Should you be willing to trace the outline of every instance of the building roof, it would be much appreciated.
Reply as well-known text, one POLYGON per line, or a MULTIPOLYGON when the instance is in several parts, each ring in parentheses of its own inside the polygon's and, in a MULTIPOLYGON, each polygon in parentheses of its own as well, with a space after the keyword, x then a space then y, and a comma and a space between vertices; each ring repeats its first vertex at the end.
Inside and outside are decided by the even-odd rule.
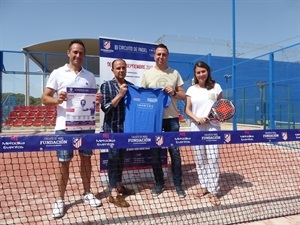
MULTIPOLYGON (((23 52, 28 52, 29 58, 38 65, 41 69, 47 73, 49 73, 68 62, 67 54, 68 46, 73 39, 63 39, 61 40, 56 40, 32 45, 22 48, 23 52)), ((83 67, 95 74, 95 76, 99 76, 99 39, 93 39, 79 38, 85 44, 87 57, 86 58, 86 63, 83 67)))

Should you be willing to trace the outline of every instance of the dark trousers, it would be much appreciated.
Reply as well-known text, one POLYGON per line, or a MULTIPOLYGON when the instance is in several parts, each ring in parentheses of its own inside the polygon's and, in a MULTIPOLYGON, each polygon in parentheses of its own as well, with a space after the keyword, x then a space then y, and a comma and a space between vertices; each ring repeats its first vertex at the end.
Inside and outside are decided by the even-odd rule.
MULTIPOLYGON (((168 149, 171 159, 171 168, 174 186, 181 186, 182 184, 182 171, 181 160, 180 151, 178 147, 169 147, 168 149)), ((161 152, 161 148, 151 148, 152 162, 152 166, 155 179, 156 185, 164 185, 164 176, 162 168, 161 152)), ((179 122, 178 118, 172 118, 170 119, 164 119, 163 122, 163 131, 166 132, 178 132, 179 130, 179 122)))
POLYGON ((108 156, 108 171, 109 187, 112 188, 116 188, 116 186, 117 182, 121 182, 122 180, 122 176, 124 164, 124 158, 126 151, 126 149, 109 149, 108 156))

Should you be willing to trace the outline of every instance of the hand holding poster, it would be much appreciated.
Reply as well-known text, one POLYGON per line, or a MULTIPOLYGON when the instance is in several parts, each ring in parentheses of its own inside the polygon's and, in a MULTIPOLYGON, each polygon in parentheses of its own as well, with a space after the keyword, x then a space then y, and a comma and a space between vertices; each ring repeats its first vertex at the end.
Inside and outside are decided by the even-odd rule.
POLYGON ((96 97, 97 89, 93 88, 67 88, 67 97, 68 95, 66 110, 66 130, 70 131, 81 130, 96 130, 96 118, 95 114, 96 110, 96 97))

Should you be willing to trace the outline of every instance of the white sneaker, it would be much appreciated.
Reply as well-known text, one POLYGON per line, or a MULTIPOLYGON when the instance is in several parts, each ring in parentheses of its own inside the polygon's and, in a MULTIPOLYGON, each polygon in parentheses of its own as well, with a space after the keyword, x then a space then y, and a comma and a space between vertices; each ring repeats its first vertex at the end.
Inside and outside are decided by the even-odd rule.
POLYGON ((97 207, 102 205, 101 201, 95 197, 95 195, 91 193, 89 193, 83 196, 83 200, 87 203, 88 203, 93 207, 97 207))
POLYGON ((63 200, 58 200, 60 201, 55 202, 52 213, 52 217, 55 218, 59 218, 64 216, 64 207, 65 205, 63 200))

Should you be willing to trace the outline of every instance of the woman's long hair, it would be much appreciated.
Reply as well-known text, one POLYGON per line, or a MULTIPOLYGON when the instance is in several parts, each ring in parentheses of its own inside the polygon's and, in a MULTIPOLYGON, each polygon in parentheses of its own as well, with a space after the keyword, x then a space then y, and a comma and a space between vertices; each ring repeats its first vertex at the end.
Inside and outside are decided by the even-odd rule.
POLYGON ((208 76, 205 82, 205 88, 209 90, 213 88, 216 82, 212 79, 211 72, 211 68, 206 63, 202 61, 198 61, 194 66, 194 82, 195 84, 199 83, 198 78, 197 80, 196 74, 195 72, 197 67, 201 67, 206 69, 208 73, 208 76))

